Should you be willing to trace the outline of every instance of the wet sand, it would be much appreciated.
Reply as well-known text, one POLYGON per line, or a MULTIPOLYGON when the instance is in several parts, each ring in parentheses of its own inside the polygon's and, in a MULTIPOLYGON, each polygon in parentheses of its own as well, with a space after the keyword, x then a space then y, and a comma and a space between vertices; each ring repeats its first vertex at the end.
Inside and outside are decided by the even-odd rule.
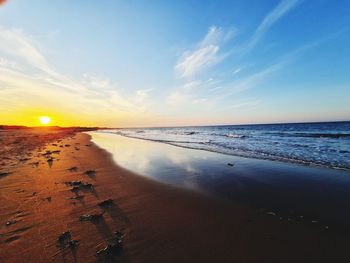
POLYGON ((349 262, 350 256, 347 251, 350 238, 331 229, 322 229, 301 223, 281 221, 275 216, 265 214, 232 202, 227 202, 186 190, 159 183, 130 172, 116 165, 108 153, 91 143, 89 134, 71 132, 57 132, 39 131, 1 131, 0 136, 2 147, 0 166, 0 262, 95 262, 99 261, 126 262, 349 262), (106 246, 115 236, 115 231, 124 232, 123 249, 110 258, 97 256, 96 252, 106 246), (73 247, 61 246, 57 241, 60 234, 65 231, 71 231, 72 239, 78 241, 78 245, 73 247), (70 191, 73 187, 66 182, 81 181, 86 184, 91 183, 94 188, 81 188, 76 191, 70 191), (80 221, 80 215, 102 214, 101 219, 94 221, 80 221), (113 205, 102 208, 97 203, 109 198, 113 199, 113 205))

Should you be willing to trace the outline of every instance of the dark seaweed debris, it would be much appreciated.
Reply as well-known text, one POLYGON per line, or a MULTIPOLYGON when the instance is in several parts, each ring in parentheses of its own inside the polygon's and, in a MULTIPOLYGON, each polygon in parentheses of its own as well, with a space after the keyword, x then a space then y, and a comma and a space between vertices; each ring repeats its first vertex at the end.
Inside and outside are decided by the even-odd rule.
POLYGON ((77 195, 79 196, 69 197, 65 199, 72 200, 80 200, 84 198, 84 195, 77 195))
POLYGON ((74 192, 76 192, 80 190, 93 190, 93 184, 89 183, 85 183, 81 181, 67 181, 69 182, 64 182, 64 184, 65 184, 72 187, 70 190, 74 192))
POLYGON ((58 242, 62 244, 63 243, 65 243, 69 241, 69 239, 70 241, 72 237, 70 231, 67 231, 63 232, 63 233, 59 235, 58 240, 58 242))
POLYGON ((111 240, 110 238, 108 245, 102 249, 96 252, 98 257, 102 257, 106 259, 110 258, 119 254, 120 254, 123 248, 123 243, 124 235, 122 232, 118 231, 116 231, 114 236, 111 240))
POLYGON ((103 256, 108 257, 121 252, 122 248, 121 244, 117 243, 115 244, 109 244, 104 248, 96 252, 98 256, 103 256))
POLYGON ((93 189, 93 185, 90 183, 81 183, 77 185, 72 187, 71 190, 71 191, 75 192, 73 191, 86 190, 91 190, 93 189))
POLYGON ((72 167, 68 169, 66 169, 70 172, 74 172, 78 171, 78 168, 74 166, 75 167, 72 167))
POLYGON ((72 186, 78 186, 84 184, 80 181, 69 181, 64 183, 67 185, 72 186))
POLYGON ((78 246, 78 242, 77 240, 73 240, 70 231, 66 231, 61 234, 60 234, 58 238, 58 242, 61 248, 69 248, 74 249, 78 246))
POLYGON ((86 173, 85 174, 89 176, 93 176, 92 177, 96 175, 96 171, 94 170, 88 170, 84 172, 86 173))
POLYGON ((47 158, 47 162, 50 167, 52 166, 53 162, 53 158, 49 158, 48 160, 47 158))
POLYGON ((99 213, 97 214, 91 214, 93 215, 88 214, 80 216, 79 219, 81 221, 85 221, 96 222, 103 219, 103 213, 99 213))
POLYGON ((113 199, 107 199, 103 201, 99 203, 98 202, 98 206, 102 207, 106 207, 114 205, 114 203, 113 199))
POLYGON ((12 173, 10 172, 0 172, 0 177, 4 177, 9 175, 12 173))

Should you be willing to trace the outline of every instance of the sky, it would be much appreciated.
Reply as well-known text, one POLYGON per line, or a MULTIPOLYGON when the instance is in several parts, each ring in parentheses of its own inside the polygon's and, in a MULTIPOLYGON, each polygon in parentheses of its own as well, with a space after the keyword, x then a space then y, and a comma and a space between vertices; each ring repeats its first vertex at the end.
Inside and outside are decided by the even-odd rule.
POLYGON ((350 120, 350 2, 346 0, 287 0, 167 1, 141 0, 137 1, 35 0, 8 0, 0 5, 0 124, 39 125, 39 116, 51 116, 52 125, 71 126, 135 127, 260 123, 327 121, 350 120))

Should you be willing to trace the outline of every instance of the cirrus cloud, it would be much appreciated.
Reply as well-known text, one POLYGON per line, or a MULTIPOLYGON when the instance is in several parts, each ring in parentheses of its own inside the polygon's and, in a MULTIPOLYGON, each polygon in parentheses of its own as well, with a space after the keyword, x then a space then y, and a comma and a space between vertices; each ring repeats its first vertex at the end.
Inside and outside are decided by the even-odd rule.
POLYGON ((175 66, 175 69, 179 74, 181 78, 187 78, 192 77, 196 75, 206 69, 222 61, 227 55, 220 52, 222 45, 229 40, 235 35, 236 29, 231 29, 226 31, 219 27, 211 26, 208 31, 204 38, 197 44, 195 50, 188 50, 184 52, 180 58, 175 66))

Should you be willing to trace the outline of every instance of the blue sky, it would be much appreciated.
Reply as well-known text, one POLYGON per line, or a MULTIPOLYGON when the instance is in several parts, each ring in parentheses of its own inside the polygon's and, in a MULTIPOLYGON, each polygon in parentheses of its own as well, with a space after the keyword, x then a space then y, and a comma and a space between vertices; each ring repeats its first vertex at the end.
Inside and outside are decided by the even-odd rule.
POLYGON ((3 123, 13 124, 22 119, 18 115, 34 116, 52 114, 65 125, 144 126, 193 125, 350 120, 350 3, 346 1, 316 0, 230 1, 40 1, 11 0, 0 6, 0 109, 3 123))

